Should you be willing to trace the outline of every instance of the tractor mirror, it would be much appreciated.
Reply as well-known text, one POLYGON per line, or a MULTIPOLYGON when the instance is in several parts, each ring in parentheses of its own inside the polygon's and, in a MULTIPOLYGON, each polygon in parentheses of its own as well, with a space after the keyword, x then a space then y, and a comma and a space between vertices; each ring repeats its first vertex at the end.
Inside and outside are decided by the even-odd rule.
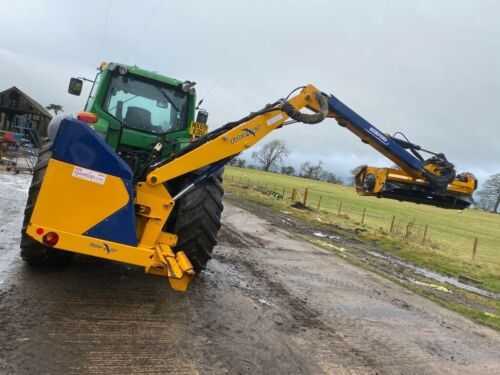
POLYGON ((207 111, 204 109, 199 109, 197 114, 196 121, 198 123, 203 124, 207 124, 208 120, 208 111, 207 111))
POLYGON ((83 81, 81 79, 75 78, 71 78, 70 81, 68 89, 68 92, 69 94, 79 96, 81 93, 83 85, 83 81))

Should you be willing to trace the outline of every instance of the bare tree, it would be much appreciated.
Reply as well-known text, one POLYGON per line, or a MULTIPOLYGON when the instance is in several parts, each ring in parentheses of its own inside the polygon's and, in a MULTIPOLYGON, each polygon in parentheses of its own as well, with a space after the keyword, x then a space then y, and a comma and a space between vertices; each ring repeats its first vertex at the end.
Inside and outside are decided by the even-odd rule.
POLYGON ((332 172, 327 171, 323 171, 320 177, 321 180, 324 181, 331 183, 338 184, 342 185, 343 183, 342 179, 332 172))
POLYGON ((295 168, 292 166, 282 166, 281 169, 281 174, 290 175, 295 175, 295 168))
POLYGON ((245 168, 246 166, 246 160, 241 158, 234 158, 230 160, 229 165, 241 168, 245 168))
POLYGON ((324 172, 321 161, 320 161, 315 165, 314 165, 310 162, 305 162, 301 165, 300 170, 300 176, 306 178, 315 180, 319 180, 323 172, 324 172))
POLYGON ((46 106, 46 109, 50 111, 50 110, 54 112, 55 116, 56 115, 60 112, 63 112, 63 106, 56 104, 48 104, 50 105, 46 106))
POLYGON ((289 154, 289 151, 284 142, 280 140, 275 140, 266 144, 259 150, 253 153, 252 156, 261 166, 263 171, 268 171, 277 168, 279 164, 283 162, 289 154))
POLYGON ((320 161, 316 164, 312 164, 311 162, 305 162, 301 165, 300 170, 299 176, 302 177, 315 180, 319 180, 337 184, 343 184, 343 180, 334 173, 327 170, 323 167, 322 161, 320 161))
POLYGON ((477 195, 479 199, 480 206, 485 209, 497 213, 499 209, 500 205, 500 173, 490 176, 486 181, 480 191, 478 191, 477 195))

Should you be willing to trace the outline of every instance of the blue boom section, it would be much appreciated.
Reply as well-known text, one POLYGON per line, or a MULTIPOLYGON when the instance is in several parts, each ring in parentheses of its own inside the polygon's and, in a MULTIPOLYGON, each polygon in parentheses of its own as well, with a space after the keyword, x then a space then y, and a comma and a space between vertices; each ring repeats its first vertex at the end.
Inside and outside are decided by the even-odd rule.
POLYGON ((329 110, 335 113, 352 124, 353 129, 363 134, 362 138, 378 145, 384 150, 386 154, 399 161, 398 165, 402 164, 416 171, 421 171, 424 167, 423 162, 409 152, 393 139, 382 132, 334 96, 332 94, 329 98, 329 110))
POLYGON ((52 158, 61 161, 91 170, 118 177, 122 180, 129 195, 129 200, 127 204, 102 221, 83 234, 96 238, 135 246, 138 242, 136 235, 135 211, 133 204, 133 174, 130 168, 98 134, 86 124, 72 118, 66 118, 61 123, 52 146, 52 158))

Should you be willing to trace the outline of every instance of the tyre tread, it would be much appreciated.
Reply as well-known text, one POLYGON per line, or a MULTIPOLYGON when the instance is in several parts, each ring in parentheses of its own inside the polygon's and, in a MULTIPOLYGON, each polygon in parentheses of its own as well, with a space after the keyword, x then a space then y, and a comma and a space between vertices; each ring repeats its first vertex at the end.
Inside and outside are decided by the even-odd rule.
MULTIPOLYGON (((177 201, 170 219, 167 223, 165 230, 178 235, 178 242, 174 249, 176 252, 181 250, 185 252, 193 265, 194 269, 198 272, 204 269, 211 258, 213 250, 217 243, 217 234, 221 226, 221 220, 222 212, 224 207, 222 202, 224 193, 222 182, 222 173, 211 177, 201 183, 186 194, 177 201)), ((188 175, 184 177, 176 183, 175 191, 179 191, 190 182, 193 176, 188 175)))
POLYGON ((51 142, 46 142, 40 149, 37 163, 34 169, 32 180, 28 193, 27 203, 25 208, 23 224, 21 233, 20 254, 22 259, 31 266, 38 267, 65 267, 71 260, 73 254, 69 252, 48 248, 27 235, 26 230, 32 215, 36 200, 37 199, 51 154, 51 142))

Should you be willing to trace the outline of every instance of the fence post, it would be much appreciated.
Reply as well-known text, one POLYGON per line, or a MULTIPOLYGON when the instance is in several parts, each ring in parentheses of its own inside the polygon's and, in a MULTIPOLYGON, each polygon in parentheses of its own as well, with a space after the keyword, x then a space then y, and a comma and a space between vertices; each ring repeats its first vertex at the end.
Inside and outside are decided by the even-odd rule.
POLYGON ((392 233, 393 233, 394 229, 394 228, 396 217, 397 216, 393 215, 390 226, 390 228, 389 232, 392 233))
POLYGON ((322 196, 320 196, 317 204, 317 211, 320 211, 322 196))
POLYGON ((308 194, 308 188, 306 187, 304 191, 303 204, 305 206, 307 206, 308 194))
POLYGON ((366 212, 366 208, 363 208, 362 216, 361 220, 361 224, 364 225, 365 223, 366 212))
POLYGON ((406 230, 405 237, 403 238, 407 239, 409 238, 410 232, 411 222, 408 222, 407 227, 406 225, 406 230))
POLYGON ((476 237, 475 236, 474 240, 472 252, 472 258, 473 262, 475 260, 478 244, 478 238, 476 237))
POLYGON ((282 200, 286 200, 286 189, 287 188, 283 187, 282 194, 282 200))
POLYGON ((337 215, 341 215, 342 209, 342 201, 339 201, 338 211, 337 215))
POLYGON ((292 203, 294 203, 296 198, 296 190, 294 187, 292 190, 291 199, 292 203))
POLYGON ((424 228, 424 231, 422 241, 422 245, 424 245, 426 241, 427 237, 428 227, 427 223, 424 228))

